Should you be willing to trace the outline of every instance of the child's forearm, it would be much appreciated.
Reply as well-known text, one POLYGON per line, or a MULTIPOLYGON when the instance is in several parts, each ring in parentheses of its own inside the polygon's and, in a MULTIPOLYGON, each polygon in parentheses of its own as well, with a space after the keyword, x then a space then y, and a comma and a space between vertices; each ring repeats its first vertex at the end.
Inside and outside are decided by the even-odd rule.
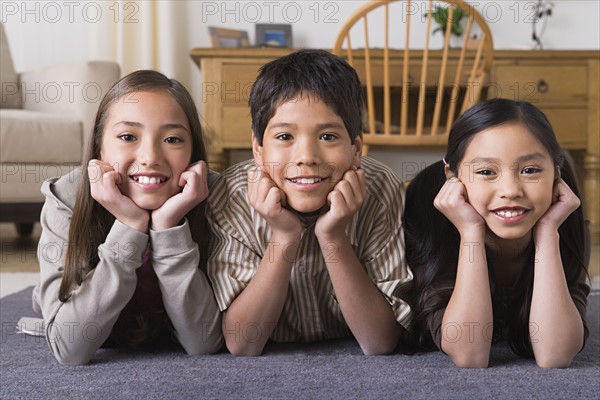
POLYGON ((462 236, 461 241, 455 287, 443 317, 441 331, 441 346, 443 351, 450 356, 456 366, 470 368, 482 368, 488 366, 493 330, 493 315, 488 273, 483 236, 478 234, 473 236, 462 236))
POLYGON ((223 339, 221 323, 221 314, 207 279, 201 271, 196 267, 192 270, 175 272, 176 265, 171 270, 170 277, 161 276, 161 290, 165 307, 170 319, 174 326, 177 339, 188 354, 209 354, 214 353, 220 349, 223 343, 223 339))
POLYGON ((542 234, 536 244, 536 250, 534 272, 534 282, 529 324, 532 347, 537 364, 541 367, 552 368, 567 367, 583 345, 584 333, 581 317, 569 293, 561 259, 559 247, 559 234, 555 231, 542 234))
POLYGON ((271 239, 258 268, 248 285, 233 302, 223 314, 223 333, 227 347, 232 354, 243 356, 256 356, 261 354, 265 345, 276 326, 282 311, 287 294, 295 254, 295 250, 300 238, 295 236, 278 235, 274 233, 271 239), (252 335, 247 334, 252 331, 252 335))
POLYGON ((167 314, 175 329, 175 334, 179 342, 188 354, 206 354, 213 353, 219 350, 224 342, 221 329, 221 314, 211 288, 206 277, 198 267, 200 258, 198 246, 192 239, 187 219, 183 225, 162 231, 150 231, 152 246, 152 265, 158 277, 163 301, 167 314))
POLYGON ((320 242, 324 253, 330 254, 325 259, 327 268, 340 309, 348 326, 365 354, 372 355, 389 354, 397 347, 400 331, 400 326, 396 320, 394 313, 390 305, 368 276, 356 255, 348 239, 344 234, 343 238, 320 242))
POLYGON ((81 285, 73 290, 71 298, 63 304, 58 297, 58 290, 62 273, 58 268, 64 264, 64 258, 55 263, 49 251, 58 243, 68 243, 57 241, 58 237, 44 221, 44 228, 40 244, 40 267, 42 284, 40 288, 41 309, 47 327, 46 336, 51 349, 57 360, 66 365, 86 364, 109 336, 117 319, 135 291, 137 280, 135 271, 142 263, 142 255, 147 243, 147 237, 119 222, 115 223, 105 242, 99 247, 100 262, 85 278, 81 285))

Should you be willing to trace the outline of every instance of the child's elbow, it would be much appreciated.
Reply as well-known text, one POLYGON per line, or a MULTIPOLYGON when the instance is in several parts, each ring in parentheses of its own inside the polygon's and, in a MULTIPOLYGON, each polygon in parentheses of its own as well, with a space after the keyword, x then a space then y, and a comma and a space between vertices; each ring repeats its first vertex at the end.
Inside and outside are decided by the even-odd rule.
POLYGON ((567 368, 570 366, 573 359, 582 347, 582 341, 568 346, 562 346, 558 345, 542 347, 538 346, 533 348, 534 357, 537 365, 542 368, 567 368))
POLYGON ((49 342, 51 350, 55 358, 60 364, 70 366, 76 366, 88 364, 95 353, 95 348, 86 348, 83 346, 70 346, 62 340, 56 340, 53 342, 49 342))
POLYGON ((91 359, 91 357, 87 355, 83 354, 78 354, 74 352, 68 352, 63 354, 63 353, 54 352, 54 356, 59 363, 66 366, 79 366, 88 364, 91 359))
POLYGON ((485 359, 472 358, 468 358, 453 358, 453 361, 456 367, 461 368, 469 368, 473 369, 480 368, 487 368, 489 364, 489 360, 485 359))
POLYGON ((556 354, 546 354, 540 356, 536 355, 535 360, 536 358, 536 364, 541 368, 568 368, 571 363, 573 358, 572 356, 556 354))
POLYGON ((222 336, 218 337, 214 337, 209 340, 204 340, 200 342, 190 343, 183 345, 184 349, 188 355, 202 355, 213 354, 220 350, 223 344, 223 340, 222 336))
POLYGON ((229 352, 233 355, 237 357, 253 357, 260 356, 263 351, 263 346, 251 345, 247 343, 242 343, 238 341, 226 341, 226 346, 229 352))
POLYGON ((378 343, 374 343, 367 345, 360 345, 364 355, 369 356, 375 356, 388 355, 393 353, 396 349, 397 343, 390 343, 386 344, 378 343))
POLYGON ((456 354, 449 354, 456 367, 461 368, 487 368, 489 364, 489 354, 483 354, 472 352, 461 352, 456 354))

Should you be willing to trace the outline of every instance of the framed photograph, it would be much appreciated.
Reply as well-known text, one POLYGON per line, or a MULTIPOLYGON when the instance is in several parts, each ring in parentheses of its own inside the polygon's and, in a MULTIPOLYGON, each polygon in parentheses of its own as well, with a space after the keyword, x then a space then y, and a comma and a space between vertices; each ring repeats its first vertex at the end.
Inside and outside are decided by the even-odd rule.
POLYGON ((276 47, 289 48, 293 47, 292 34, 292 28, 291 24, 256 24, 256 43, 257 47, 276 47))
POLYGON ((212 47, 217 48, 236 48, 249 47, 249 43, 248 32, 244 31, 231 29, 215 27, 209 27, 209 35, 210 33, 212 47))

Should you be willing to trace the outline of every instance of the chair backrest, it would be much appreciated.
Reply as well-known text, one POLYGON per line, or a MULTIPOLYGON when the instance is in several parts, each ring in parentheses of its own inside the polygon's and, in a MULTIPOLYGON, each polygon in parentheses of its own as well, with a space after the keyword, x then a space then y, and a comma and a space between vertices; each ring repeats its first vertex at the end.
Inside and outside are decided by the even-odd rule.
POLYGON ((493 56, 493 42, 489 27, 481 15, 470 5, 460 0, 433 1, 395 0, 374 0, 364 5, 352 15, 339 32, 333 51, 337 55, 345 57, 358 72, 366 92, 367 110, 364 132, 364 145, 445 145, 450 128, 455 118, 480 99, 482 89, 490 72, 493 56), (451 47, 451 33, 455 16, 463 13, 467 20, 458 25, 465 31, 460 43, 451 47), (431 21, 446 24, 445 33, 436 35, 431 21), (374 38, 383 39, 383 47, 378 43, 378 48, 373 48, 369 41, 374 38), (436 40, 442 39, 443 43, 433 50, 436 40))

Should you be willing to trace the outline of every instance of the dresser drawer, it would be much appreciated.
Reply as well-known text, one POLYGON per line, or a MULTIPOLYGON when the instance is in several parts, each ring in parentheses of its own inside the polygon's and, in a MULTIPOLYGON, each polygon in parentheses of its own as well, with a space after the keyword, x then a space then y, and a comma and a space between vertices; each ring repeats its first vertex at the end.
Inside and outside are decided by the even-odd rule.
POLYGON ((496 97, 508 98, 515 100, 523 100, 535 103, 543 101, 556 101, 560 102, 573 101, 586 101, 588 91, 586 66, 551 66, 529 65, 516 66, 512 65, 500 65, 495 68, 494 80, 491 84, 491 92, 497 91, 496 97))
POLYGON ((246 105, 224 105, 223 110, 223 125, 222 137, 225 148, 251 148, 251 132, 252 134, 250 111, 246 105))
POLYGON ((587 136, 588 132, 587 119, 588 113, 585 108, 549 108, 545 107, 543 111, 552 125, 560 145, 564 148, 587 148, 587 136))
POLYGON ((252 87, 252 86, 258 75, 258 70, 263 64, 251 63, 249 64, 223 64, 222 69, 222 78, 221 89, 223 92, 221 97, 224 103, 241 103, 247 105, 252 87))

